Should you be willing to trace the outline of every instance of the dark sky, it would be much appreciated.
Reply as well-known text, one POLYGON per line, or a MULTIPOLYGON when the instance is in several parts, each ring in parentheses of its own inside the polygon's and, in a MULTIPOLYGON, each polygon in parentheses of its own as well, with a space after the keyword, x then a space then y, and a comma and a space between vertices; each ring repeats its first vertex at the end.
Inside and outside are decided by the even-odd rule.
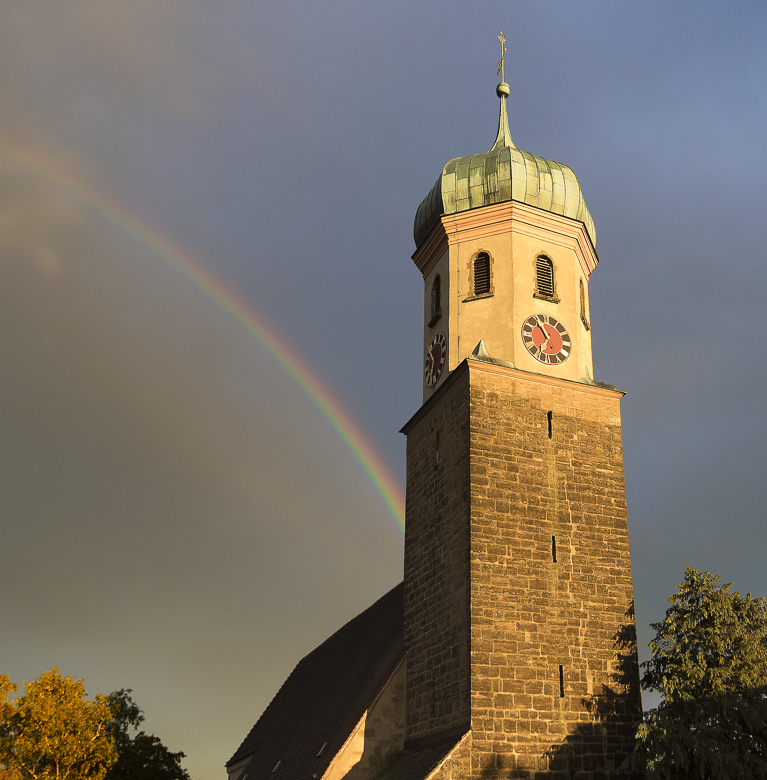
POLYGON ((147 713, 147 726, 175 750, 184 750, 194 780, 213 780, 298 659, 402 578, 402 536, 370 478, 313 402, 262 345, 163 256, 114 222, 126 216, 189 256, 291 345, 358 425, 400 485, 404 486, 404 424, 421 404, 421 279, 411 260, 414 212, 449 159, 489 149, 496 134, 498 32, 506 33, 510 126, 517 146, 574 168, 596 223, 599 264, 590 286, 595 377, 628 391, 622 405, 632 557, 641 654, 687 564, 719 574, 741 591, 767 596, 763 494, 765 478, 765 290, 767 286, 767 6, 761 2, 570 0, 336 2, 212 0, 66 0, 51 4, 9 0, 0 11, 0 572, 0 671, 21 684, 53 666, 85 679, 89 695, 129 686, 147 713))

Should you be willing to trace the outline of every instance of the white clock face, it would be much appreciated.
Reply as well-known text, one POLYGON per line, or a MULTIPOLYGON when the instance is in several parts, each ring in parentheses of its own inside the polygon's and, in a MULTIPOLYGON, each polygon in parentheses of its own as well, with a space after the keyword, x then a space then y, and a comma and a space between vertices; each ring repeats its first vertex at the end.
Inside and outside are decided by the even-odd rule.
POLYGON ((433 387, 440 378, 444 365, 446 357, 446 341, 445 336, 441 333, 437 333, 427 349, 424 373, 426 383, 429 387, 433 387))
POLYGON ((530 354, 538 361, 548 365, 559 365, 569 357, 572 347, 570 337, 564 325, 552 316, 544 314, 535 314, 527 318, 523 323, 521 334, 524 345, 530 354))

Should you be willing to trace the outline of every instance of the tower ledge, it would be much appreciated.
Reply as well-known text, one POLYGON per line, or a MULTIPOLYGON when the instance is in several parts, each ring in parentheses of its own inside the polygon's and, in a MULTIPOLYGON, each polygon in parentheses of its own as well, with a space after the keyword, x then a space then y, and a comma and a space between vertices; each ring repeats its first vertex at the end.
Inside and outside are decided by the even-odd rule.
POLYGON ((587 280, 600 261, 584 224, 522 203, 512 201, 487 207, 482 210, 445 215, 438 219, 430 233, 412 255, 413 261, 425 277, 445 250, 460 239, 482 238, 505 233, 512 229, 529 236, 541 238, 575 251, 583 274, 587 280))
MULTIPOLYGON (((591 396, 619 401, 626 393, 607 383, 592 381, 594 383, 580 382, 522 370, 506 364, 502 361, 470 355, 455 368, 435 392, 410 419, 399 432, 407 435, 444 393, 449 386, 465 373, 494 374, 521 382, 535 388, 538 393, 540 387, 547 387, 551 396, 561 396, 563 390, 584 394, 584 398, 591 396)), ((610 424, 620 424, 620 416, 617 412, 613 417, 601 421, 610 424)))

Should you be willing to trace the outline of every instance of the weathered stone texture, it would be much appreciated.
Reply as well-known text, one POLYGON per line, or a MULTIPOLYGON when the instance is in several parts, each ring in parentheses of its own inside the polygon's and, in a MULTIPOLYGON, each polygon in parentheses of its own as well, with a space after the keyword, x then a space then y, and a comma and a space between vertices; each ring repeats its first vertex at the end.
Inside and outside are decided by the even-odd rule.
POLYGON ((467 375, 451 383, 429 414, 408 436, 406 515, 411 519, 406 528, 405 551, 405 645, 408 655, 406 739, 412 740, 468 724, 470 716, 469 593, 469 540, 467 519, 469 507, 469 400, 467 375))
POLYGON ((462 780, 470 776, 472 735, 471 732, 467 732, 461 740, 456 745, 443 762, 429 775, 428 780, 462 780))
POLYGON ((640 711, 618 393, 469 361, 462 365, 408 426, 408 485, 405 580, 405 638, 409 661, 407 735, 411 739, 471 721, 471 775, 597 778, 613 772, 633 746, 632 725, 640 711))

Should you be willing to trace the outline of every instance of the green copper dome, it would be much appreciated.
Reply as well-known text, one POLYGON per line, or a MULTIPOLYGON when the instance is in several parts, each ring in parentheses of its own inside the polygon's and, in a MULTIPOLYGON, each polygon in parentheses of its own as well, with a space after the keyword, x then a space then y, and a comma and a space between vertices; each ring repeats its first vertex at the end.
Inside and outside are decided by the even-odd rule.
POLYGON ((414 234, 416 245, 420 246, 443 214, 450 214, 497 203, 514 200, 583 222, 594 247, 596 243, 595 225, 583 197, 576 175, 569 166, 521 151, 513 143, 509 128, 506 106, 507 84, 501 82, 496 89, 500 99, 500 112, 497 139, 490 151, 452 160, 445 165, 442 173, 429 193, 419 206, 415 217, 414 234))

